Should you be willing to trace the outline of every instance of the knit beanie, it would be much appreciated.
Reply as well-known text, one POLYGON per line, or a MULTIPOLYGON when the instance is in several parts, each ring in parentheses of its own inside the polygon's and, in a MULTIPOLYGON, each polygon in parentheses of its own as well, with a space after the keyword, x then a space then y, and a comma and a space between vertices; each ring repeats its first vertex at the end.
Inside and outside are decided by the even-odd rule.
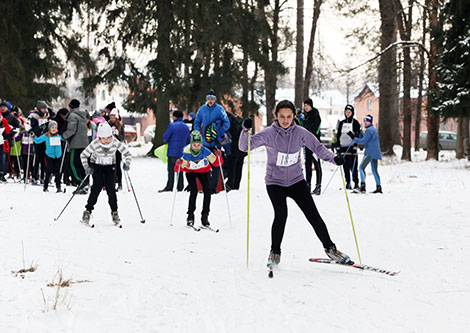
POLYGON ((304 101, 305 102, 303 103, 309 105, 313 110, 313 103, 312 99, 308 98, 304 101))
POLYGON ((191 132, 190 137, 190 142, 191 144, 196 143, 201 143, 202 145, 203 141, 202 136, 200 132, 196 130, 195 130, 191 132))
POLYGON ((98 128, 98 137, 101 138, 108 137, 112 136, 112 129, 110 125, 106 122, 102 123, 101 123, 98 128))
POLYGON ((79 108, 80 104, 80 102, 76 99, 72 99, 69 104, 69 107, 72 109, 79 108))
POLYGON ((173 116, 177 118, 182 118, 183 116, 183 112, 179 110, 175 110, 172 114, 172 116, 173 116))
POLYGON ((56 121, 52 120, 50 120, 48 124, 48 130, 50 130, 52 126, 58 127, 58 123, 56 121))
POLYGON ((364 121, 367 121, 371 123, 372 125, 373 121, 373 116, 369 114, 364 117, 364 121))
POLYGON ((43 101, 38 101, 37 104, 37 109, 47 109, 47 104, 43 101))
POLYGON ((351 105, 349 104, 345 106, 345 110, 349 110, 351 111, 353 116, 354 116, 355 110, 354 112, 354 107, 351 105))
POLYGON ((216 100, 216 96, 214 90, 212 89, 210 89, 206 96, 206 101, 210 99, 215 100, 216 100))

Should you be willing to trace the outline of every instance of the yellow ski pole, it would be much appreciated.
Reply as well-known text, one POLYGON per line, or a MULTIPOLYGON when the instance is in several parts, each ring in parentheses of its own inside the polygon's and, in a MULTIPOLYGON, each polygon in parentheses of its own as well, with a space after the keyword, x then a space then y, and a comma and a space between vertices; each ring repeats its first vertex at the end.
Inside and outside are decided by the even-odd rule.
POLYGON ((248 132, 248 156, 247 154, 248 160, 248 168, 247 177, 248 181, 247 188, 247 250, 246 265, 248 268, 249 262, 249 226, 250 206, 250 145, 251 133, 251 129, 249 129, 248 132))
POLYGON ((359 249, 358 242, 355 230, 353 219, 351 211, 349 199, 347 193, 345 181, 343 173, 343 168, 341 165, 340 169, 342 170, 340 170, 342 178, 343 186, 348 206, 351 223, 354 236, 359 260, 362 265, 362 262, 359 249))

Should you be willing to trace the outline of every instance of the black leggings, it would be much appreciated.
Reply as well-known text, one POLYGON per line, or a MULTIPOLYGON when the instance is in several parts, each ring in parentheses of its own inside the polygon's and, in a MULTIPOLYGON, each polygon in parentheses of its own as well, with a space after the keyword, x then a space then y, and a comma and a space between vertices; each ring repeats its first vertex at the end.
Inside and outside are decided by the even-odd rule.
POLYGON ((272 242, 271 247, 271 251, 280 254, 281 252, 281 244, 284 233, 288 213, 287 206, 287 197, 292 198, 302 211, 309 222, 312 226, 317 236, 322 243, 324 248, 328 248, 333 245, 334 245, 330 238, 327 228, 318 211, 311 196, 306 182, 303 180, 295 184, 288 187, 286 187, 275 185, 267 185, 267 191, 273 206, 275 214, 271 232, 272 242))
POLYGON ((58 188, 60 188, 61 182, 60 175, 60 171, 61 157, 56 158, 52 158, 46 155, 46 163, 47 161, 46 170, 44 184, 44 188, 47 189, 50 180, 50 176, 53 175, 55 176, 55 181, 57 189, 58 188))
POLYGON ((198 192, 197 184, 195 179, 198 178, 202 186, 204 195, 203 204, 202 214, 209 214, 210 208, 211 194, 210 183, 209 172, 205 173, 201 173, 187 172, 186 176, 189 186, 190 191, 190 195, 188 209, 188 213, 194 213, 196 206, 196 200, 198 192))
POLYGON ((115 187, 116 165, 94 165, 96 164, 90 166, 94 169, 93 178, 93 183, 91 188, 91 192, 88 199, 87 203, 85 207, 90 212, 94 209, 94 205, 96 204, 98 197, 104 186, 108 196, 108 202, 110 206, 112 212, 117 211, 118 208, 117 203, 116 191, 115 187))
POLYGON ((352 172, 352 177, 355 184, 356 185, 360 184, 359 183, 358 172, 358 158, 357 154, 353 154, 347 153, 349 154, 344 155, 345 163, 344 161, 343 167, 345 175, 346 183, 347 185, 351 183, 351 174, 352 172))
POLYGON ((307 148, 305 148, 305 160, 306 176, 306 180, 308 185, 311 185, 312 171, 312 162, 314 166, 316 173, 316 185, 321 185, 322 179, 322 171, 321 167, 320 160, 313 157, 313 152, 307 148))

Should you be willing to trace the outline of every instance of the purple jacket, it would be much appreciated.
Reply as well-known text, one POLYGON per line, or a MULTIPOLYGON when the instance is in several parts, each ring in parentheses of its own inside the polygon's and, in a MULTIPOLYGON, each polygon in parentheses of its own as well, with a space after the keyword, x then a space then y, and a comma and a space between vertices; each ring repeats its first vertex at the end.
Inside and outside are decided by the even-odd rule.
MULTIPOLYGON (((301 152, 304 145, 317 155, 320 159, 330 162, 334 164, 334 154, 321 144, 315 136, 307 130, 294 123, 287 129, 283 129, 276 121, 270 126, 251 137, 250 144, 251 150, 261 146, 266 146, 268 156, 265 180, 266 185, 277 185, 287 187, 304 180, 301 162, 301 152)), ((248 131, 242 131, 239 141, 239 149, 247 153, 248 147, 248 131)))

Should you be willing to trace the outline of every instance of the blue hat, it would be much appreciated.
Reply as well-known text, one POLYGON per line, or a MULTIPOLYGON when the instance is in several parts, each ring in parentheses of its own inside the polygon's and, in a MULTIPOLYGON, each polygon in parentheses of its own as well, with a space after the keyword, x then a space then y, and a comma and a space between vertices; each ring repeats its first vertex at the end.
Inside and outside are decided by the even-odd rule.
POLYGON ((369 114, 370 115, 366 115, 364 118, 364 121, 367 121, 371 123, 372 125, 373 121, 373 116, 369 114))
POLYGON ((210 99, 215 100, 217 99, 215 93, 213 89, 210 89, 206 96, 206 101, 210 99))
POLYGON ((8 101, 6 101, 6 105, 11 112, 12 107, 11 103, 8 101))
POLYGON ((189 115, 191 118, 194 118, 195 116, 194 112, 190 112, 189 115))

